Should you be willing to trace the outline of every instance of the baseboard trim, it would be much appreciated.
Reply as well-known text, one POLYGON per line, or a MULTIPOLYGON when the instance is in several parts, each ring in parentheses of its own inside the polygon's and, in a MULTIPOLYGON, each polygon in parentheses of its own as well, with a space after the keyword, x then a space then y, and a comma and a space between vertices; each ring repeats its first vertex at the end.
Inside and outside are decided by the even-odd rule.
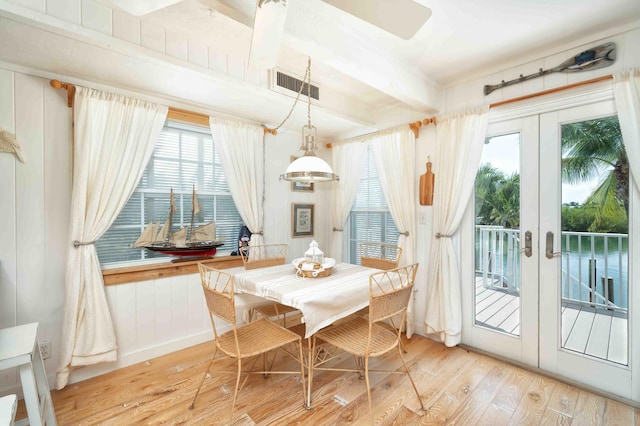
POLYGON ((155 358, 202 343, 213 340, 213 331, 209 329, 191 335, 158 344, 119 355, 118 360, 114 362, 82 367, 72 370, 70 377, 69 384, 75 383, 93 378, 116 370, 155 358))

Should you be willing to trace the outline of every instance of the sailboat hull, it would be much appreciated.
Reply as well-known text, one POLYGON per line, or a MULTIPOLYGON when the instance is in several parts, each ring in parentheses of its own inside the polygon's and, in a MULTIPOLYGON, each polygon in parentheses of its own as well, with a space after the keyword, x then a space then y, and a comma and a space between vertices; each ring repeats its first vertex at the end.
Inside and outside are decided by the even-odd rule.
POLYGON ((224 245, 220 243, 209 245, 200 244, 189 247, 181 247, 169 246, 160 244, 156 245, 150 245, 143 247, 149 250, 163 254, 175 256, 195 256, 199 257, 216 255, 217 247, 224 245))

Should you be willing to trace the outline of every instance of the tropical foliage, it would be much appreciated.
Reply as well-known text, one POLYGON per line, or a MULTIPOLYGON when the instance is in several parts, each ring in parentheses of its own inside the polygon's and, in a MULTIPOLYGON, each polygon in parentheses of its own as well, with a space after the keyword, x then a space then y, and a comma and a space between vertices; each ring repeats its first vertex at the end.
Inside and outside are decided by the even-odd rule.
POLYGON ((598 215, 598 207, 593 204, 585 204, 571 203, 562 205, 562 231, 589 232, 612 233, 620 233, 624 234, 628 233, 628 222, 625 213, 621 209, 613 213, 606 212, 602 214, 598 215))
MULTIPOLYGON (((599 184, 583 203, 570 203, 562 206, 562 229, 566 231, 628 233, 629 187, 629 168, 617 116, 604 118, 563 125, 561 133, 562 141, 562 178, 565 183, 574 184, 592 181, 600 176, 599 184)), ((486 163, 481 165, 477 173, 475 190, 476 224, 483 225, 498 225, 507 228, 518 228, 520 212, 520 175, 516 173, 508 175, 486 163)))
POLYGON ((561 131, 563 156, 562 163, 562 174, 563 182, 573 184, 590 181, 597 177, 602 176, 597 188, 590 194, 584 204, 592 211, 593 219, 587 230, 594 232, 598 230, 604 233, 605 222, 626 222, 629 208, 629 169, 628 160, 621 135, 619 122, 616 116, 609 117, 563 125, 561 131))
POLYGON ((507 228, 518 228, 520 217, 520 177, 518 173, 514 173, 510 175, 506 175, 489 164, 484 164, 480 166, 476 179, 476 224, 487 225, 498 225, 507 228))

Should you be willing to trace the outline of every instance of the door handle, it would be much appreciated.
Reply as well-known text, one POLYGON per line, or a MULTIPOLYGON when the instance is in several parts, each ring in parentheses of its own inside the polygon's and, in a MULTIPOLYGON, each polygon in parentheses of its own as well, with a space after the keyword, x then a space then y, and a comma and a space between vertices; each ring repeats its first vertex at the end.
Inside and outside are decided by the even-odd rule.
POLYGON ((545 254, 548 259, 553 259, 551 258, 559 256, 563 253, 561 252, 554 252, 553 249, 554 237, 554 233, 550 231, 548 231, 546 235, 546 254, 545 254))
POLYGON ((526 231, 525 234, 525 247, 524 252, 525 256, 530 257, 532 256, 532 235, 531 231, 526 231))

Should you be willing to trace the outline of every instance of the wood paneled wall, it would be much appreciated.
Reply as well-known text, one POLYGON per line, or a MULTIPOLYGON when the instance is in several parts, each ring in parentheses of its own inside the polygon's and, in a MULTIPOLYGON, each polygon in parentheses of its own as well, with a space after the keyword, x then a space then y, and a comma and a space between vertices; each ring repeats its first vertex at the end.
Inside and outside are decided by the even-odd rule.
MULTIPOLYGON (((36 321, 40 323, 39 339, 53 341, 53 357, 46 361, 47 370, 51 373, 57 360, 56 344, 59 340, 62 311, 63 289, 70 197, 70 112, 63 97, 48 87, 48 81, 24 74, 0 70, 0 127, 15 134, 25 157, 24 164, 9 153, 0 153, 0 258, 0 328, 36 321)), ((0 374, 0 389, 15 384, 15 372, 3 370, 0 374)))

